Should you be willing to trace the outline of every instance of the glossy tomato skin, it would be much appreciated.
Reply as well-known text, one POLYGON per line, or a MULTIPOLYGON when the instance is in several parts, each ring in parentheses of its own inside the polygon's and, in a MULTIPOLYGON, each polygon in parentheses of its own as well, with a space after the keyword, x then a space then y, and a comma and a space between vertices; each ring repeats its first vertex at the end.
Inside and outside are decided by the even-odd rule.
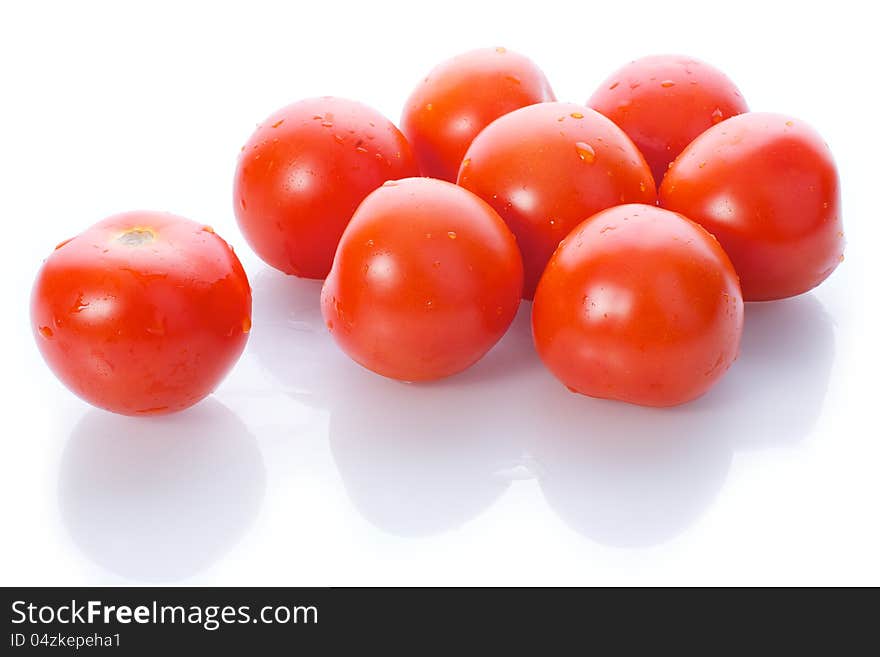
POLYGON ((401 127, 413 148, 423 175, 454 182, 468 146, 480 131, 497 118, 512 111, 532 104, 556 100, 546 76, 529 58, 504 48, 488 48, 467 52, 440 64, 415 88, 406 103, 401 120, 401 127))
POLYGON ((524 298, 531 299, 544 267, 561 239, 581 221, 601 210, 618 204, 636 202, 652 204, 656 202, 656 191, 650 171, 642 156, 627 136, 607 118, 586 107, 569 103, 542 103, 517 110, 498 119, 477 136, 468 150, 459 172, 458 183, 487 201, 503 218, 516 236, 525 267, 524 298))
POLYGON ((707 129, 725 119, 748 111, 748 107, 740 91, 726 75, 710 65, 690 57, 678 55, 659 55, 638 59, 622 67, 601 84, 587 104, 611 119, 627 133, 645 157, 651 168, 655 181, 659 185, 669 165, 690 142, 707 129))
POLYGON ((522 263, 512 234, 499 216, 478 197, 450 183, 429 178, 414 178, 388 183, 368 196, 357 210, 341 240, 331 271, 323 286, 321 301, 323 317, 334 339, 349 356, 364 367, 387 377, 407 381, 423 381, 450 376, 474 364, 500 339, 512 321, 519 304, 523 277, 522 263))
POLYGON ((323 97, 299 101, 276 112, 260 124, 240 153, 234 184, 234 210, 243 234, 256 253, 268 264, 286 273, 308 278, 322 279, 327 275, 341 234, 359 203, 386 180, 419 175, 415 159, 405 137, 389 120, 368 106, 343 98, 323 97))
POLYGON ((553 374, 572 390, 593 397, 614 399, 647 406, 673 406, 703 395, 722 375, 737 357, 743 322, 743 302, 736 273, 718 242, 700 226, 677 214, 652 206, 632 204, 604 210, 579 225, 562 243, 548 265, 535 296, 532 319, 534 341, 540 357, 553 374))
POLYGON ((31 319, 35 340, 48 366, 72 392, 97 407, 125 415, 153 415, 183 410, 209 395, 236 362, 246 343, 251 324, 251 293, 246 274, 231 248, 209 227, 166 213, 139 211, 111 216, 57 247, 39 271, 31 296, 31 319))
POLYGON ((660 189, 661 206, 685 215, 701 224, 719 240, 737 269, 746 301, 771 300, 793 296, 808 291, 826 279, 843 258, 844 245, 838 173, 828 146, 816 132, 802 121, 783 115, 763 113, 748 113, 728 120, 698 137, 679 157, 670 169, 660 189))

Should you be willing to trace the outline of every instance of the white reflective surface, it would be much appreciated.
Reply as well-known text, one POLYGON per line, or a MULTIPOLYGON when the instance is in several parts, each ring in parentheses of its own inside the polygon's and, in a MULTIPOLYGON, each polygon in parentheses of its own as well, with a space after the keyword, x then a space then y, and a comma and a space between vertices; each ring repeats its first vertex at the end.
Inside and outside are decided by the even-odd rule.
MULTIPOLYGON (((8 98, 0 108, 6 246, 3 262, 4 429, 0 443, 2 522, 0 584, 182 583, 187 584, 731 584, 880 583, 878 512, 880 447, 875 409, 878 360, 876 162, 877 136, 852 116, 852 107, 877 107, 866 64, 877 59, 875 40, 850 33, 868 26, 853 10, 830 15, 799 8, 800 29, 776 34, 788 11, 761 5, 761 25, 733 14, 729 31, 709 33, 696 18, 671 22, 669 10, 633 26, 631 40, 593 31, 587 60, 572 61, 583 45, 582 22, 558 19, 574 11, 549 7, 540 15, 512 16, 503 31, 489 9, 470 5, 465 25, 454 7, 428 33, 382 33, 403 8, 354 5, 330 30, 320 7, 267 6, 217 11, 207 32, 200 11, 162 2, 138 17, 111 3, 99 10, 58 4, 48 25, 34 8, 0 9, 0 56, 19 65, 3 71, 8 98), (267 268, 250 253, 232 219, 230 183, 236 154, 256 122, 287 101, 324 92, 357 97, 395 118, 411 86, 437 61, 466 48, 499 43, 524 52, 543 65, 560 99, 583 100, 614 67, 637 55, 670 50, 689 52, 718 64, 735 79, 754 108, 792 112, 811 122, 826 136, 839 162, 844 189, 847 260, 820 290, 785 302, 748 305, 741 357, 717 387, 695 403, 673 409, 647 409, 572 395, 544 370, 531 347, 527 304, 502 342, 471 370, 445 381, 413 386, 380 378, 358 367, 337 349, 324 329, 318 306, 319 283, 289 278, 267 268), (92 409, 69 394, 48 372, 33 345, 26 313, 29 287, 41 259, 62 239, 112 212, 139 207, 166 209, 209 223, 236 247, 251 277, 255 304, 251 339, 241 363, 211 398, 184 414, 156 419, 126 419, 92 409), (794 57, 781 72, 778 39, 794 57), (313 24, 292 43, 288 26, 313 24), (758 33, 745 53, 736 34, 758 33)), ((592 25, 618 25, 633 8, 593 7, 592 25)))

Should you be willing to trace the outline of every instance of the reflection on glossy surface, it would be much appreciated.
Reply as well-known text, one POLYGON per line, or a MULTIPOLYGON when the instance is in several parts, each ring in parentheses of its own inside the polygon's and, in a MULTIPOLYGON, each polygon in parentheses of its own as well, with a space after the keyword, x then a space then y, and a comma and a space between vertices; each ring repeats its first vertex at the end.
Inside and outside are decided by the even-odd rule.
POLYGON ((254 319, 249 348, 263 366, 281 386, 284 391, 299 401, 316 408, 326 408, 339 368, 346 366, 348 359, 333 345, 322 318, 320 306, 320 294, 323 281, 303 279, 285 275, 265 267, 252 280, 254 319))
POLYGON ((835 353, 835 337, 833 322, 822 305, 813 295, 808 294, 785 300, 746 304, 744 331, 738 360, 713 391, 693 404, 694 410, 705 417, 704 424, 710 430, 712 421, 739 447, 777 446, 794 443, 806 437, 819 417, 827 390, 835 353))
POLYGON ((511 481, 510 470, 515 470, 523 455, 521 429, 515 425, 520 417, 510 405, 510 393, 522 379, 523 344, 528 336, 528 312, 521 309, 507 336, 489 355, 462 375, 426 384, 404 384, 364 372, 362 376, 340 377, 340 383, 333 398, 329 432, 334 459, 351 498, 364 516, 379 528, 398 535, 426 535, 453 529, 478 516, 507 489, 511 481))
POLYGON ((323 329, 317 306, 319 285, 267 273, 257 277, 254 288, 255 306, 263 315, 264 335, 253 335, 252 345, 263 363, 297 399, 311 399, 330 412, 329 434, 333 456, 347 491, 357 509, 374 525, 395 535, 422 536, 452 529, 477 517, 504 493, 513 477, 534 476, 549 506, 574 530, 595 541, 612 546, 647 547, 671 539, 692 525, 711 505, 725 481, 735 450, 743 446, 786 445, 807 437, 820 413, 834 357, 834 329, 820 302, 810 295, 773 303, 748 305, 740 358, 716 387, 695 402, 671 409, 650 409, 571 394, 542 367, 531 345, 528 303, 523 305, 508 334, 480 363, 462 374, 429 384, 404 384, 373 375, 341 355, 323 329))
POLYGON ((152 418, 125 418, 93 409, 74 427, 62 459, 58 496, 62 517, 75 543, 97 564, 124 577, 147 582, 174 581, 196 574, 222 555, 245 533, 261 506, 265 490, 265 465, 254 437, 234 414, 211 398, 187 411, 171 416, 152 418))

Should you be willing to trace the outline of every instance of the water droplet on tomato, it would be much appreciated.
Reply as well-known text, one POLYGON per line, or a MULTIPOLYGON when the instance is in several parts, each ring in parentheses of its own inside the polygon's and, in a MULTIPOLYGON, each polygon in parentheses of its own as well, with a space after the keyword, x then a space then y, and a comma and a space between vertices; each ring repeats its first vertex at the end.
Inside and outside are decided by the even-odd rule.
POLYGON ((575 145, 576 151, 580 159, 588 163, 593 163, 596 158, 596 153, 592 146, 584 142, 577 142, 575 145))
POLYGON ((675 82, 671 80, 665 80, 660 83, 661 87, 667 88, 671 87, 675 85, 675 82))
POLYGON ((715 124, 719 123, 724 119, 721 109, 716 107, 714 111, 712 112, 711 117, 712 123, 715 124))
POLYGON ((456 232, 452 231, 449 231, 447 234, 448 238, 453 240, 457 238, 457 236, 456 232))

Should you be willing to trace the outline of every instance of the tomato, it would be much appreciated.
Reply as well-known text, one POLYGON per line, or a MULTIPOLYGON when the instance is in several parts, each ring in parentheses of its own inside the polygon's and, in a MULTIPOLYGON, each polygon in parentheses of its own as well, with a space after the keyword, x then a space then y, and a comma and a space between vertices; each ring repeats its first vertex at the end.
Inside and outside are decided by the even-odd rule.
POLYGON ((748 111, 747 105, 740 92, 730 79, 714 67, 692 58, 678 55, 662 55, 642 58, 629 63, 610 76, 591 97, 587 104, 611 119, 627 133, 644 155, 651 168, 655 181, 659 185, 670 163, 693 139, 709 128, 725 119, 748 111))
POLYGON ((578 226, 561 244, 548 265, 535 296, 532 319, 534 341, 541 359, 554 375, 573 391, 594 397, 615 399, 647 406, 671 406, 692 400, 707 391, 736 360, 743 324, 743 300, 734 267, 716 240, 704 229, 680 215, 652 206, 629 204, 602 211, 578 226))
POLYGON ((34 335, 44 359, 56 375, 72 392, 97 407, 127 415, 154 415, 186 409, 211 393, 238 359, 246 343, 251 324, 251 292, 245 272, 231 248, 209 227, 166 213, 139 211, 111 216, 57 247, 40 268, 32 293, 31 318, 34 335))
POLYGON ((698 137, 678 158, 668 172, 660 191, 660 202, 663 207, 679 212, 700 223, 718 239, 730 257, 740 277, 744 296, 747 301, 770 300, 793 296, 808 291, 826 279, 843 258, 843 240, 838 173, 828 146, 816 132, 803 122, 784 115, 761 113, 748 113, 728 120, 698 137))
POLYGON ((334 339, 349 356, 368 369, 388 377, 408 381, 432 380, 460 372, 476 362, 500 339, 512 321, 520 301, 523 275, 522 264, 513 235, 492 208, 468 191, 447 182, 423 177, 387 183, 365 199, 354 215, 341 240, 333 265, 322 291, 321 303, 324 320, 334 339))
POLYGON ((418 168, 406 139, 390 121, 376 111, 357 102, 339 98, 323 97, 299 101, 278 111, 263 122, 242 149, 235 176, 234 207, 240 228, 255 252, 268 264, 286 273, 308 278, 324 278, 329 271, 340 236, 359 203, 386 180, 418 175, 418 168))
POLYGON ((479 132, 495 119, 516 109, 536 103, 556 100, 544 73, 529 58, 503 48, 490 48, 467 52, 440 64, 417 86, 408 99, 401 118, 401 128, 413 146, 422 174, 454 182, 461 162, 470 143, 479 132))
POLYGON ((459 172, 458 183, 478 195, 495 208, 517 237, 525 268, 524 298, 531 299, 544 267, 561 239, 580 222, 602 209, 628 202, 654 203, 656 198, 655 186, 649 169, 642 156, 627 136, 607 118, 583 106, 565 103, 542 103, 517 110, 498 119, 477 136, 468 150, 459 172))

